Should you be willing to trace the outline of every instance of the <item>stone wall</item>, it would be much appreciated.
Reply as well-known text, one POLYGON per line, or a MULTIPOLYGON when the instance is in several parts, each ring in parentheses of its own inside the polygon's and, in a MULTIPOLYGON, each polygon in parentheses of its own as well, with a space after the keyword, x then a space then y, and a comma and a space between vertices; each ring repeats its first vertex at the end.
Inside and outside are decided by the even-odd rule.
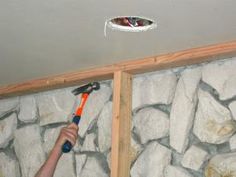
MULTIPOLYGON (((133 100, 132 141, 132 149, 131 153, 132 163, 130 173, 132 177, 236 177, 236 58, 197 65, 144 74, 135 77, 133 81, 133 100)), ((71 94, 72 87, 4 100, 0 100, 0 177, 32 177, 44 161, 52 148, 60 130, 71 119, 73 111, 78 104, 80 99, 71 94)), ((110 172, 111 128, 112 100, 112 85, 110 81, 102 82, 101 89, 91 95, 86 106, 80 125, 78 142, 71 153, 63 155, 59 162, 54 177, 108 177, 110 172)))
MULTIPOLYGON (((70 92, 75 88, 67 88, 30 95, 15 98, 0 100, 0 177, 33 177, 44 161, 52 148, 62 127, 67 125, 68 121, 71 121, 73 112, 80 101, 80 97, 75 96, 70 92)), ((110 151, 111 141, 111 125, 112 103, 112 96, 111 81, 101 83, 101 90, 92 93, 87 102, 81 121, 78 141, 72 152, 63 155, 58 164, 55 173, 54 177, 108 177, 110 173, 107 157, 110 151)))
POLYGON ((232 177, 236 177, 236 58, 232 58, 225 60, 212 62, 199 65, 174 69, 166 71, 151 73, 136 77, 133 82, 133 112, 132 143, 132 156, 131 177, 232 177))

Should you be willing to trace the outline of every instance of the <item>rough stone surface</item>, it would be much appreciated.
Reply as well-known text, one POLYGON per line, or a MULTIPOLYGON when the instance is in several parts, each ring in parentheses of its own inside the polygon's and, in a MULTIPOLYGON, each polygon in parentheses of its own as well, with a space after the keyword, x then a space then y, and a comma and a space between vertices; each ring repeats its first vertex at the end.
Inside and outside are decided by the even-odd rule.
POLYGON ((81 172, 80 175, 77 176, 81 177, 108 177, 108 175, 105 171, 103 167, 98 159, 94 157, 88 157, 84 166, 83 167, 81 172))
POLYGON ((111 151, 109 151, 106 157, 107 163, 109 168, 111 168, 111 151))
POLYGON ((169 122, 168 115, 157 109, 151 108, 145 108, 141 110, 135 115, 135 116, 133 120, 134 130, 134 131, 140 138, 141 143, 144 144, 151 140, 158 139, 167 136, 169 132, 169 122))
POLYGON ((112 92, 111 88, 104 84, 102 85, 101 83, 101 88, 97 91, 92 92, 89 97, 83 112, 82 118, 80 122, 79 136, 84 137, 86 132, 93 122, 98 116, 105 104, 109 99, 112 93, 112 92))
POLYGON ((221 100, 225 100, 231 98, 236 95, 236 69, 235 71, 236 63, 236 58, 234 58, 232 59, 227 61, 221 62, 211 63, 203 67, 202 77, 203 81, 207 83, 213 87, 215 89, 216 89, 219 94, 221 100))
POLYGON ((196 94, 197 90, 201 77, 201 68, 196 68, 194 69, 187 69, 182 73, 177 85, 175 96, 172 105, 172 107, 170 115, 170 144, 177 152, 182 153, 185 151, 189 142, 188 136, 191 128, 193 124, 195 109, 197 101, 197 96, 196 94))
POLYGON ((38 94, 36 98, 37 98, 38 108, 39 106, 40 124, 41 126, 50 124, 54 123, 67 122, 71 117, 76 98, 71 92, 71 90, 67 89, 60 89, 62 90, 51 91, 38 94))
POLYGON ((80 175, 84 165, 87 159, 87 156, 84 154, 77 154, 75 155, 76 165, 76 169, 77 177, 82 177, 80 175))
POLYGON ((188 171, 180 167, 169 165, 165 168, 165 173, 164 177, 193 177, 188 171))
POLYGON ((205 177, 235 177, 236 175, 236 152, 234 153, 220 154, 213 157, 209 162, 205 170, 205 177))
POLYGON ((97 124, 98 128, 98 143, 100 152, 104 152, 108 150, 111 146, 111 136, 112 118, 112 102, 108 102, 103 109, 100 115, 99 116, 97 124))
POLYGON ((159 74, 155 74, 147 75, 145 81, 142 83, 141 88, 142 92, 140 94, 142 102, 147 105, 154 104, 169 104, 171 103, 174 96, 175 89, 177 81, 176 75, 172 72, 166 71, 168 72, 166 72, 159 74), (143 94, 143 90, 148 90, 148 94, 143 94))
POLYGON ((183 158, 183 155, 185 154, 181 154, 175 151, 172 151, 172 157, 171 164, 177 166, 182 166, 181 163, 181 162, 183 158))
POLYGON ((196 170, 196 171, 200 169, 203 164, 207 159, 208 157, 208 153, 202 149, 194 145, 190 147, 186 152, 183 157, 182 162, 181 162, 184 167, 191 169, 196 170))
POLYGON ((143 82, 145 79, 145 77, 141 76, 137 77, 136 76, 133 80, 132 87, 132 109, 135 110, 142 105, 142 101, 141 98, 140 93, 143 93, 141 86, 143 82))
POLYGON ((22 177, 33 177, 38 170, 44 162, 45 160, 45 154, 43 150, 40 134, 40 127, 37 125, 30 125, 17 130, 15 132, 14 146, 17 157, 20 163, 22 177))
POLYGON ((76 176, 73 164, 74 163, 74 159, 73 155, 74 156, 73 152, 68 153, 64 154, 63 154, 60 159, 55 170, 54 175, 53 177, 76 177, 76 176))
POLYGON ((236 150, 236 134, 233 134, 235 135, 231 137, 229 141, 230 147, 230 149, 233 150, 231 151, 236 150))
POLYGON ((46 129, 44 134, 43 141, 44 139, 43 143, 44 151, 48 154, 52 149, 55 143, 62 128, 66 126, 64 125, 61 126, 53 128, 46 129))
POLYGON ((131 152, 130 150, 131 156, 131 162, 135 161, 140 153, 143 149, 143 147, 139 144, 132 138, 131 139, 131 152))
POLYGON ((79 141, 79 137, 78 140, 77 140, 75 145, 74 146, 72 150, 77 153, 79 153, 81 148, 81 145, 79 141))
POLYGON ((231 136, 235 132, 236 128, 235 124, 231 118, 231 115, 229 110, 217 102, 209 93, 204 91, 200 89, 198 93, 199 101, 193 130, 195 135, 203 142, 218 144, 224 143, 224 142, 228 141, 231 136))
POLYGON ((235 121, 236 119, 236 101, 235 101, 231 103, 230 102, 229 108, 231 112, 234 119, 235 121))
MULTIPOLYGON (((205 172, 205 177, 236 177, 235 171, 236 161, 236 116, 235 71, 236 58, 229 60, 217 61, 206 65, 185 67, 135 76, 133 80, 133 106, 132 133, 130 154, 131 164, 130 177, 203 177, 205 172), (203 82, 201 79, 203 67, 203 82), (213 157, 209 162, 207 157, 213 157), (144 92, 148 90, 148 95, 144 92), (219 102, 217 92, 219 93, 219 102), (197 104, 199 96, 198 109, 197 104), (195 111, 197 107, 196 116, 195 111)), ((80 102, 80 96, 76 97, 70 92, 73 88, 61 89, 15 98, 0 100, 0 172, 0 177, 12 176, 19 177, 33 177, 53 147, 61 129, 71 120, 72 114, 80 102), (4 122, 10 122, 11 116, 15 118, 7 126, 4 122), (13 132, 15 132, 15 138, 13 143, 13 132), (22 176, 19 170, 21 166, 22 176), (2 149, 1 143, 5 145, 2 149)), ((111 82, 101 82, 101 89, 91 94, 85 107, 80 124, 79 137, 73 151, 62 156, 55 171, 54 177, 63 177, 67 176, 76 177, 108 177, 110 173, 111 150, 112 96, 111 82)))
POLYGON ((26 96, 20 97, 20 111, 18 115, 18 119, 26 123, 31 122, 33 122, 37 120, 38 116, 36 101, 35 97, 33 96, 35 95, 28 95, 30 96, 26 96))
POLYGON ((13 138, 14 136, 14 131, 16 130, 17 126, 17 118, 15 113, 12 114, 8 117, 2 120, 0 120, 0 148, 5 148, 13 138))
POLYGON ((20 171, 18 162, 16 160, 9 157, 4 153, 0 153, 0 177, 20 177, 20 171))
POLYGON ((94 152, 98 150, 98 148, 97 148, 95 143, 96 135, 93 133, 89 134, 87 134, 84 141, 82 146, 80 150, 81 151, 90 151, 94 152))
POLYGON ((171 103, 173 98, 177 80, 176 75, 172 72, 168 71, 168 72, 155 73, 144 76, 146 78, 144 79, 139 79, 135 81, 137 78, 134 79, 133 94, 133 99, 134 97, 133 104, 133 109, 135 109, 138 107, 142 107, 143 105, 164 104, 169 104, 171 103), (148 94, 144 94, 144 91, 148 91, 148 94), (140 88, 135 88, 138 87, 140 88))
MULTIPOLYGON (((139 144, 132 138, 131 139, 131 148, 130 153, 131 163, 132 163, 136 160, 138 156, 141 152, 143 149, 143 147, 139 144)), ((111 161, 111 153, 109 150, 109 153, 107 155, 107 162, 110 169, 111 161)))
POLYGON ((131 177, 163 177, 164 175, 164 170, 166 166, 170 164, 171 156, 171 151, 167 148, 163 146, 156 142, 153 142, 149 144, 140 155, 134 164, 131 170, 131 177))
POLYGON ((17 109, 19 104, 19 98, 17 97, 18 98, 13 98, 0 100, 0 118, 9 113, 17 109))

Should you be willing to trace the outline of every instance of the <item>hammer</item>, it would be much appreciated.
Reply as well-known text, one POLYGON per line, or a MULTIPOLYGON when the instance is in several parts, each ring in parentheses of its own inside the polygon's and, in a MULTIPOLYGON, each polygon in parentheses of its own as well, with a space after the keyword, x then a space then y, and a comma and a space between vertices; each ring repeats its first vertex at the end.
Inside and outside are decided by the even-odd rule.
MULTIPOLYGON (((72 122, 75 123, 77 125, 79 124, 81 117, 84 106, 88 98, 89 94, 96 90, 100 89, 100 84, 97 82, 93 82, 88 84, 75 89, 71 92, 75 95, 83 94, 81 96, 81 100, 80 104, 75 113, 72 122)), ((62 151, 63 153, 67 153, 71 151, 72 147, 72 144, 68 141, 66 141, 62 147, 62 151)))

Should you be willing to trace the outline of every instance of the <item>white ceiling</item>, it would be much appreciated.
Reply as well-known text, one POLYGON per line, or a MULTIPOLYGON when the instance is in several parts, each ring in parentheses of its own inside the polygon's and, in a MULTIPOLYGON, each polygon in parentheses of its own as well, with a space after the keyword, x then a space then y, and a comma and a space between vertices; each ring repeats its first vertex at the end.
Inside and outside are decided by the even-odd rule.
POLYGON ((0 85, 20 82, 31 79, 73 71, 81 70, 85 68, 104 65, 117 62, 123 60, 139 58, 166 53, 199 46, 235 40, 236 38, 236 0, 177 0, 118 0, 114 1, 108 0, 42 0, 0 0, 0 85), (104 23, 106 19, 122 15, 133 15, 144 16, 157 20, 158 28, 152 31, 140 33, 129 33, 107 30, 107 37, 104 37, 104 23))

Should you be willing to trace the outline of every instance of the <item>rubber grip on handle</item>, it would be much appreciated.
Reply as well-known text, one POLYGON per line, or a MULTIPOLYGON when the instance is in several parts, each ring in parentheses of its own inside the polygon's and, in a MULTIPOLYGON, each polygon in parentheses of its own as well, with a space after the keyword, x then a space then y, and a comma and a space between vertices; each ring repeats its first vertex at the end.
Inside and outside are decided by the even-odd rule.
MULTIPOLYGON (((62 151, 63 153, 67 153, 70 152, 73 146, 72 145, 69 141, 66 141, 62 147, 62 151)), ((81 117, 79 116, 74 116, 73 121, 71 121, 77 125, 79 124, 80 120, 81 117)))
POLYGON ((67 153, 71 151, 72 147, 72 144, 68 141, 66 141, 62 147, 62 151, 63 153, 67 153))

